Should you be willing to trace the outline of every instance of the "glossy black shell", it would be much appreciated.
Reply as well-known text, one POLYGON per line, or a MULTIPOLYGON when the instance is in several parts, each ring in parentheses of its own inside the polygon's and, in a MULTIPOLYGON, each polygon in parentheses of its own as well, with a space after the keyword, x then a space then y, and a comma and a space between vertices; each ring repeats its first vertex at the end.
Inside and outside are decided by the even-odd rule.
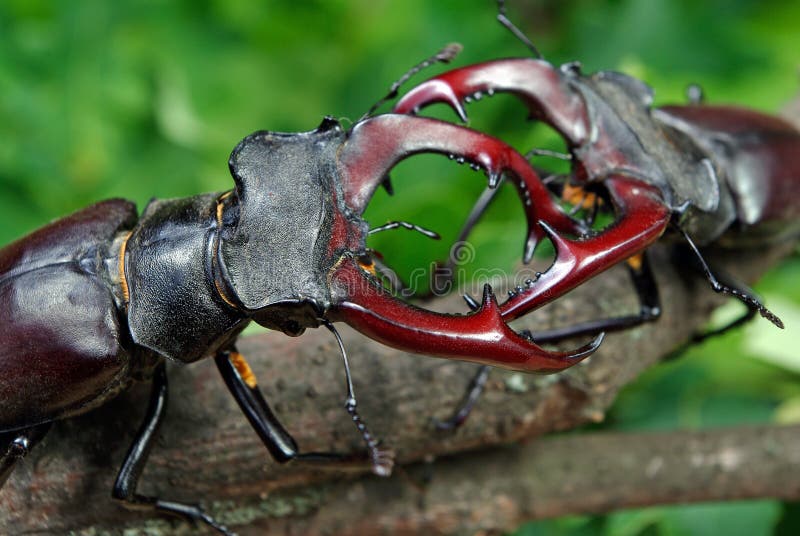
POLYGON ((0 250, 0 393, 0 431, 13 430, 79 413, 102 403, 123 388, 130 376, 131 358, 124 346, 127 330, 122 326, 111 285, 106 276, 107 247, 118 232, 131 228, 136 220, 135 206, 127 201, 111 200, 96 204, 57 221, 0 250))

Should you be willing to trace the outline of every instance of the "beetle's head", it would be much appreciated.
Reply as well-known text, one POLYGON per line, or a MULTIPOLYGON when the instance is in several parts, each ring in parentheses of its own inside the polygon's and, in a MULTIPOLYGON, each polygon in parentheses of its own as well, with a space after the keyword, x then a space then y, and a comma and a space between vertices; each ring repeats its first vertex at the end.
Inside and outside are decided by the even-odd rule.
POLYGON ((300 133, 256 132, 243 139, 234 149, 229 160, 229 167, 236 186, 226 201, 218 249, 219 273, 230 301, 259 323, 292 335, 300 334, 305 327, 314 326, 330 300, 326 278, 334 244, 347 244, 360 235, 365 224, 358 218, 344 214, 337 190, 337 153, 345 142, 347 134, 336 120, 326 117, 316 130, 300 133), (335 237, 334 225, 340 226, 335 237))

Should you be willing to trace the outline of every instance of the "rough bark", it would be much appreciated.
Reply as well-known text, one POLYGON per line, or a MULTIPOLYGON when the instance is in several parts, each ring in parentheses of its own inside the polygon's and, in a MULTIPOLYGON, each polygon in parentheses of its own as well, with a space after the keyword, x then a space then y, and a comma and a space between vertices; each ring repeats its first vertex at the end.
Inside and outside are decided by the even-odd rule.
POLYGON ((418 465, 408 470, 403 483, 374 479, 325 485, 318 488, 323 506, 311 516, 253 521, 246 533, 274 533, 363 535, 368 534, 494 534, 515 529, 524 521, 580 513, 602 513, 634 506, 771 497, 792 500, 800 499, 800 452, 794 446, 800 438, 800 427, 792 426, 649 434, 585 434, 546 438, 529 444, 483 451, 437 461, 433 466, 418 465))
MULTIPOLYGON (((362 415, 373 431, 398 452, 399 468, 391 479, 379 481, 370 475, 334 473, 301 466, 281 466, 273 463, 226 391, 211 361, 170 369, 171 405, 161 436, 142 479, 141 491, 170 499, 202 502, 209 511, 242 534, 261 534, 265 528, 275 532, 355 533, 372 529, 395 533, 428 530, 449 533, 507 529, 523 519, 657 502, 796 493, 797 489, 768 476, 789 462, 790 452, 779 449, 766 458, 762 484, 737 488, 747 473, 703 495, 688 490, 705 482, 699 472, 688 472, 683 487, 674 482, 659 490, 651 481, 631 479, 628 493, 612 479, 624 480, 633 467, 658 466, 649 446, 668 444, 663 438, 581 437, 553 439, 536 446, 508 448, 511 443, 601 420, 619 389, 689 338, 719 301, 702 278, 678 271, 682 261, 667 247, 653 250, 665 313, 657 323, 611 336, 588 362, 557 376, 537 376, 494 371, 481 402, 464 427, 452 434, 435 433, 429 419, 446 416, 461 396, 475 365, 404 354, 374 343, 344 329, 362 415), (612 463, 620 441, 631 445, 629 459, 612 463), (586 466, 595 468, 599 479, 584 478, 586 466), (573 467, 572 477, 546 469, 573 467), (573 494, 565 492, 566 482, 574 482, 573 494), (599 486, 587 495, 583 487, 599 486)), ((109 499, 111 484, 145 407, 149 387, 141 384, 109 404, 76 419, 58 423, 31 456, 21 462, 0 495, 0 533, 84 531, 91 534, 133 528, 159 532, 191 529, 145 513, 124 511, 109 499)), ((294 339, 273 333, 247 338, 239 345, 258 375, 262 389, 303 449, 359 452, 363 447, 343 408, 344 376, 333 338, 322 329, 294 339)), ((580 288, 526 321, 532 330, 637 309, 625 270, 615 269, 580 288)), ((749 282, 789 249, 789 245, 744 256, 738 251, 728 264, 721 254, 714 258, 749 282)), ((676 468, 692 462, 698 451, 688 450, 669 459, 676 468)), ((731 432, 758 442, 766 436, 759 431, 731 432)), ((712 444, 706 456, 726 457, 712 444)))

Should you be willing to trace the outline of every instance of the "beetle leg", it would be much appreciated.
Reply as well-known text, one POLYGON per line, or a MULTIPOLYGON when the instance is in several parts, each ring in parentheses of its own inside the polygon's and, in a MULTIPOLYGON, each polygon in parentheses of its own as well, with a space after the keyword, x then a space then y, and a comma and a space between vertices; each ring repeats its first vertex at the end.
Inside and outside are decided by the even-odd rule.
MULTIPOLYGON (((715 292, 731 295, 743 302, 749 309, 758 311, 763 317, 781 329, 785 328, 783 322, 760 302, 749 289, 745 290, 732 286, 721 283, 715 276, 696 245, 684 230, 679 228, 679 230, 697 259, 704 274, 715 292)), ((735 324, 743 323, 748 318, 744 317, 735 324)))
POLYGON ((296 457, 298 452, 298 448, 295 440, 283 426, 274 414, 259 389, 254 375, 242 355, 235 351, 220 351, 214 358, 219 371, 226 385, 259 437, 274 459, 280 463, 285 463, 296 457))
POLYGON ((525 102, 534 118, 542 120, 557 130, 566 140, 569 146, 578 146, 589 137, 590 125, 585 104, 580 93, 569 86, 569 76, 565 76, 564 67, 558 69, 549 63, 540 59, 521 58, 491 61, 452 70, 421 83, 409 91, 393 108, 396 113, 416 113, 422 108, 432 103, 441 102, 449 105, 464 122, 468 119, 462 103, 501 92, 513 93, 525 102))
MULTIPOLYGON (((486 187, 474 204, 450 250, 449 256, 445 262, 437 262, 434 267, 431 286, 427 294, 421 296, 426 298, 432 295, 443 295, 450 291, 454 274, 454 269, 461 250, 465 245, 472 231, 486 212, 499 193, 503 180, 494 188, 486 187)), ((547 186, 548 179, 541 181, 547 186)))
POLYGON ((460 257, 460 252, 465 245, 470 234, 485 213, 500 191, 499 185, 494 188, 487 187, 481 194, 471 210, 450 250, 447 260, 443 263, 438 261, 433 268, 431 285, 428 295, 443 295, 449 291, 453 281, 455 264, 460 257))
POLYGON ((475 372, 466 389, 464 396, 449 418, 445 420, 434 419, 434 424, 437 429, 444 431, 453 430, 462 426, 472 411, 475 405, 481 396, 490 373, 491 369, 489 365, 481 365, 475 372))
POLYGON ((531 337, 539 343, 557 343, 571 338, 625 330, 656 320, 661 316, 661 304, 657 286, 646 252, 642 252, 638 261, 634 264, 630 262, 626 264, 640 304, 640 313, 622 316, 589 321, 566 327, 537 332, 531 337))
POLYGON ((0 489, 2 487, 10 475, 16 463, 19 459, 23 458, 39 443, 49 430, 52 424, 49 422, 37 426, 4 434, 0 434, 0 449, 6 449, 0 459, 0 489))
MULTIPOLYGON (((692 336, 690 340, 670 354, 669 358, 678 357, 685 350, 692 345, 699 344, 710 338, 716 337, 745 324, 752 320, 759 311, 759 308, 750 303, 744 302, 747 309, 742 315, 722 326, 699 332, 695 332, 692 336)), ((729 276, 718 273, 714 277, 726 287, 739 289, 743 294, 754 297, 756 294, 753 290, 742 282, 731 279, 729 276)), ((699 260, 697 268, 700 268, 699 260)))
MULTIPOLYGON (((758 312, 759 314, 759 308, 749 303, 745 303, 747 310, 739 317, 720 327, 711 329, 711 330, 695 334, 692 338, 689 344, 699 344, 707 339, 721 335, 746 323, 753 319, 758 312)), ((740 281, 736 280, 729 275, 724 273, 716 272, 716 279, 725 286, 731 288, 738 288, 744 295, 753 296, 757 296, 756 292, 751 288, 740 281)))
MULTIPOLYGON (((480 365, 477 369, 467 387, 464 395, 449 418, 445 420, 433 419, 433 423, 437 430, 447 431, 459 428, 466 420, 482 394, 492 368, 488 365, 480 365)), ((476 311, 481 305, 468 294, 464 294, 463 297, 472 311, 476 311)))
POLYGON ((337 453, 326 453, 322 452, 300 453, 296 441, 283 426, 274 414, 259 389, 255 376, 243 356, 235 351, 220 351, 215 358, 216 363, 225 383, 252 426, 274 459, 278 462, 300 461, 317 465, 338 467, 342 468, 371 466, 374 473, 384 476, 390 475, 393 464, 393 452, 377 448, 377 442, 369 433, 355 410, 355 398, 352 393, 352 383, 350 379, 349 367, 345 358, 348 392, 346 407, 368 445, 370 452, 369 461, 363 457, 337 453))
POLYGON ((224 526, 218 523, 198 506, 170 501, 165 501, 155 497, 140 495, 136 490, 139 479, 144 468, 161 424, 165 415, 168 398, 168 389, 165 365, 162 363, 155 369, 151 393, 145 419, 126 455, 125 459, 116 479, 111 496, 128 509, 152 510, 177 516, 195 523, 201 522, 223 534, 230 536, 233 535, 224 526))
MULTIPOLYGON (((471 413, 475 405, 480 398, 490 375, 491 369, 489 365, 480 365, 474 374, 467 386, 464 396, 449 418, 443 421, 434 418, 434 426, 439 430, 445 431, 457 429, 462 426, 471 413)), ((465 293, 463 297, 470 309, 474 311, 480 307, 480 303, 469 295, 465 293)))

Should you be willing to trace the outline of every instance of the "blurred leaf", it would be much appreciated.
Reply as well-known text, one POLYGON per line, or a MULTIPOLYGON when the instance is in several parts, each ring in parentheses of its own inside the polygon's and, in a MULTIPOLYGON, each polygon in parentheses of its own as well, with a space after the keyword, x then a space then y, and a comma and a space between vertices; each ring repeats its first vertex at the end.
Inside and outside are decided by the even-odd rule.
POLYGON ((723 534, 727 536, 763 536, 770 535, 781 514, 781 508, 780 503, 773 501, 757 501, 743 502, 701 504, 664 508, 664 516, 660 533, 665 536, 690 536, 700 534, 723 534))
POLYGON ((800 396, 797 396, 783 400, 776 409, 775 414, 775 422, 786 425, 800 423, 800 396))
POLYGON ((514 533, 515 536, 598 536, 605 534, 604 523, 601 518, 585 516, 568 516, 555 520, 549 520, 527 523, 514 533))
POLYGON ((753 501, 749 502, 715 503, 647 508, 610 514, 607 521, 607 528, 605 532, 606 536, 692 536, 702 534, 723 534, 727 536, 758 536, 771 534, 781 514, 780 502, 772 501, 753 501))
POLYGON ((793 503, 785 503, 783 510, 783 514, 774 532, 774 536, 795 536, 800 533, 800 503, 795 502, 793 503))
POLYGON ((744 342, 744 349, 758 358, 796 373, 800 373, 800 351, 798 353, 796 328, 800 325, 800 305, 782 298, 774 294, 765 294, 765 303, 769 304, 770 309, 777 314, 788 328, 783 330, 777 330, 770 324, 766 322, 755 322, 747 326, 744 342))

